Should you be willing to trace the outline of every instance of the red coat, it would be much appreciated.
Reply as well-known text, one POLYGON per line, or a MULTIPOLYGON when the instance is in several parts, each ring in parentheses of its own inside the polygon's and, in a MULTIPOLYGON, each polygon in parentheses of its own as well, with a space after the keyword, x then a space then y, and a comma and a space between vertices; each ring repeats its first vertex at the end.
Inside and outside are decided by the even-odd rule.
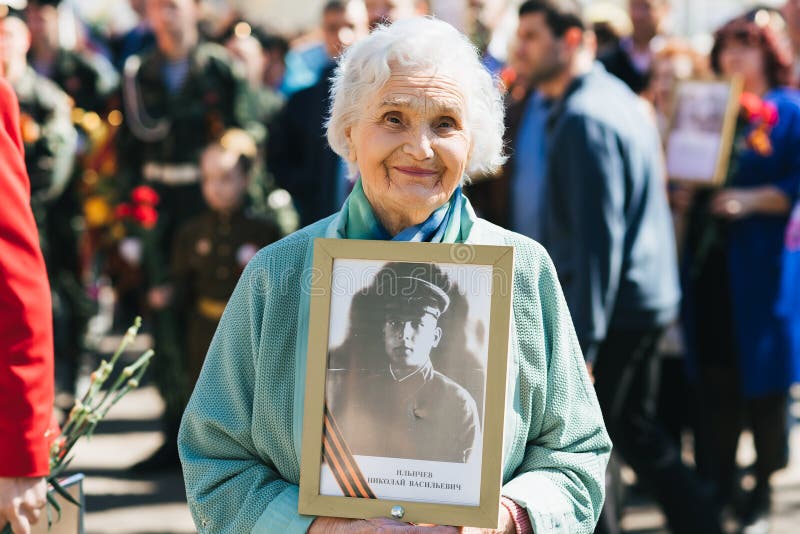
POLYGON ((48 474, 49 445, 45 434, 51 420, 54 399, 52 311, 49 285, 36 227, 30 205, 30 185, 24 162, 18 101, 7 81, 0 77, 0 477, 43 476, 48 474))

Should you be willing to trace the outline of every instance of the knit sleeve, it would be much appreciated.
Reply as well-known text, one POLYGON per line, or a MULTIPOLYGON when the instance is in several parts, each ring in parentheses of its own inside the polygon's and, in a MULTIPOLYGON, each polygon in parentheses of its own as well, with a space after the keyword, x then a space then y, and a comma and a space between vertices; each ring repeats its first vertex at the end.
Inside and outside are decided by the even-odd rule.
POLYGON ((188 503, 199 533, 232 533, 253 532, 266 533, 304 533, 314 518, 297 514, 298 486, 282 478, 279 467, 282 462, 258 450, 253 437, 254 392, 257 380, 256 361, 259 353, 264 322, 265 296, 272 292, 258 255, 246 268, 230 300, 210 347, 203 370, 184 415, 179 436, 179 449, 184 472, 188 503))
POLYGON ((520 298, 518 288, 526 289, 528 303, 519 305, 525 307, 541 306, 541 316, 536 312, 533 320, 521 322, 526 317, 516 317, 518 336, 536 337, 544 335, 543 351, 524 350, 519 356, 519 394, 524 420, 529 426, 521 430, 527 434, 523 457, 513 475, 503 487, 502 494, 527 509, 535 534, 562 533, 592 533, 603 504, 605 471, 611 447, 596 397, 588 376, 578 341, 552 263, 544 251, 538 246, 539 252, 528 269, 524 264, 514 274, 529 279, 529 283, 514 284, 515 300, 520 298))

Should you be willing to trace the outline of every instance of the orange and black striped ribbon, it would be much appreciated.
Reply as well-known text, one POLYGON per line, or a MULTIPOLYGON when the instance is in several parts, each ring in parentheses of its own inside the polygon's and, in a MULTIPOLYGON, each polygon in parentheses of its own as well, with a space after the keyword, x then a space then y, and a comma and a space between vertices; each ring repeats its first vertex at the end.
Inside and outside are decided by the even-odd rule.
POLYGON ((326 409, 324 419, 323 450, 323 456, 325 461, 330 467, 337 482, 346 497, 352 497, 372 499, 376 498, 355 460, 352 453, 346 443, 332 413, 326 409))

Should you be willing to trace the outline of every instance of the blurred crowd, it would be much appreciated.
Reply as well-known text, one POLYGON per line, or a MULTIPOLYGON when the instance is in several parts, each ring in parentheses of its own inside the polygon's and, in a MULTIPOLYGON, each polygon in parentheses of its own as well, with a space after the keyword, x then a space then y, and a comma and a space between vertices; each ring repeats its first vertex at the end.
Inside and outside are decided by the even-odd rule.
MULTIPOLYGON (((85 24, 67 0, 28 0, 27 5, 7 7, 0 23, 2 70, 17 94, 35 217, 52 288, 58 390, 73 395, 80 358, 87 349, 87 327, 106 291, 115 294, 115 328, 125 328, 135 315, 144 314, 158 355, 153 376, 166 402, 164 447, 133 469, 144 471, 178 466, 176 439, 182 413, 225 305, 245 265, 261 247, 337 211, 353 186, 346 163, 328 147, 324 133, 330 95, 329 81, 339 53, 379 24, 410 16, 440 15, 469 36, 506 94, 508 162, 498 176, 473 176, 465 191, 479 216, 545 243, 554 239, 543 218, 543 199, 559 198, 569 210, 594 209, 576 192, 585 185, 566 181, 615 164, 588 153, 571 152, 571 140, 598 132, 553 125, 568 95, 583 90, 593 107, 641 107, 643 120, 631 126, 630 136, 661 135, 643 161, 658 157, 671 125, 676 87, 683 80, 739 79, 759 109, 774 110, 778 119, 765 119, 760 146, 746 119, 736 134, 723 190, 662 181, 672 210, 657 216, 675 232, 677 246, 662 257, 680 273, 681 320, 651 339, 655 360, 595 369, 599 396, 615 446, 630 439, 610 468, 607 505, 598 531, 618 532, 624 494, 618 468, 624 460, 650 485, 674 526, 685 513, 676 494, 713 496, 750 532, 766 532, 770 502, 769 477, 788 463, 789 388, 793 380, 792 359, 800 360, 800 347, 777 345, 775 330, 790 328, 775 309, 800 307, 800 283, 783 263, 792 242, 797 248, 800 211, 789 217, 800 187, 800 111, 800 94, 793 89, 800 75, 800 1, 789 0, 783 8, 754 7, 718 29, 706 49, 670 32, 670 0, 631 0, 626 4, 587 1, 577 20, 530 3, 469 1, 436 3, 423 0, 328 0, 320 10, 318 27, 290 36, 254 24, 228 8, 222 16, 198 0, 129 0, 139 24, 119 35, 85 24), (753 431, 757 452, 754 490, 744 491, 735 458, 739 435, 744 426, 753 431), (641 391, 609 402, 638 403, 657 415, 641 424, 620 421, 638 412, 603 404, 602 387, 641 391), (600 81, 560 86, 559 74, 573 61, 594 62, 600 81), (681 474, 681 435, 694 430, 695 470, 681 474)), ((614 349, 633 352, 622 335, 614 345, 581 341, 590 364, 614 349)), ((654 215, 642 206, 620 199, 631 218, 640 209, 642 222, 654 215)), ((614 138, 628 158, 642 147, 614 138)), ((564 247, 557 243, 547 247, 557 264, 564 247)), ((583 311, 571 309, 580 338, 583 311)), ((570 246, 607 246, 603 240, 570 246)))

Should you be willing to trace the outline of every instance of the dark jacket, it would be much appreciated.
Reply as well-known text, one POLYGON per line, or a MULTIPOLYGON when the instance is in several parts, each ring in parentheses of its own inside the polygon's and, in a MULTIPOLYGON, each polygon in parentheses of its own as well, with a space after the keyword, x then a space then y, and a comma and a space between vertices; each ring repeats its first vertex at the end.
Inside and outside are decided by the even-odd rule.
POLYGON ((522 100, 514 101, 507 94, 506 103, 504 144, 509 157, 499 173, 495 176, 477 180, 466 187, 465 193, 479 216, 504 228, 510 228, 513 217, 511 212, 512 204, 510 200, 511 190, 511 184, 514 174, 516 161, 515 152, 517 136, 526 106, 533 93, 529 91, 522 100))
POLYGON ((615 47, 598 57, 598 61, 600 61, 608 72, 614 75, 627 84, 632 91, 639 94, 647 88, 649 84, 651 76, 651 71, 640 72, 636 67, 627 51, 623 48, 621 44, 617 44, 615 47))
POLYGON ((267 163, 277 183, 291 194, 300 217, 300 225, 305 226, 334 213, 340 209, 337 191, 339 181, 340 163, 339 156, 334 153, 327 143, 324 124, 330 104, 329 93, 330 81, 335 65, 331 65, 322 73, 318 82, 313 86, 298 92, 291 96, 276 123, 278 129, 269 137, 267 163))
POLYGON ((543 205, 543 241, 556 266, 582 348, 589 360, 610 329, 639 329, 665 325, 675 318, 680 296, 673 229, 666 197, 661 146, 654 120, 639 100, 625 85, 596 64, 591 71, 575 80, 554 108, 549 123, 549 170, 543 205))

